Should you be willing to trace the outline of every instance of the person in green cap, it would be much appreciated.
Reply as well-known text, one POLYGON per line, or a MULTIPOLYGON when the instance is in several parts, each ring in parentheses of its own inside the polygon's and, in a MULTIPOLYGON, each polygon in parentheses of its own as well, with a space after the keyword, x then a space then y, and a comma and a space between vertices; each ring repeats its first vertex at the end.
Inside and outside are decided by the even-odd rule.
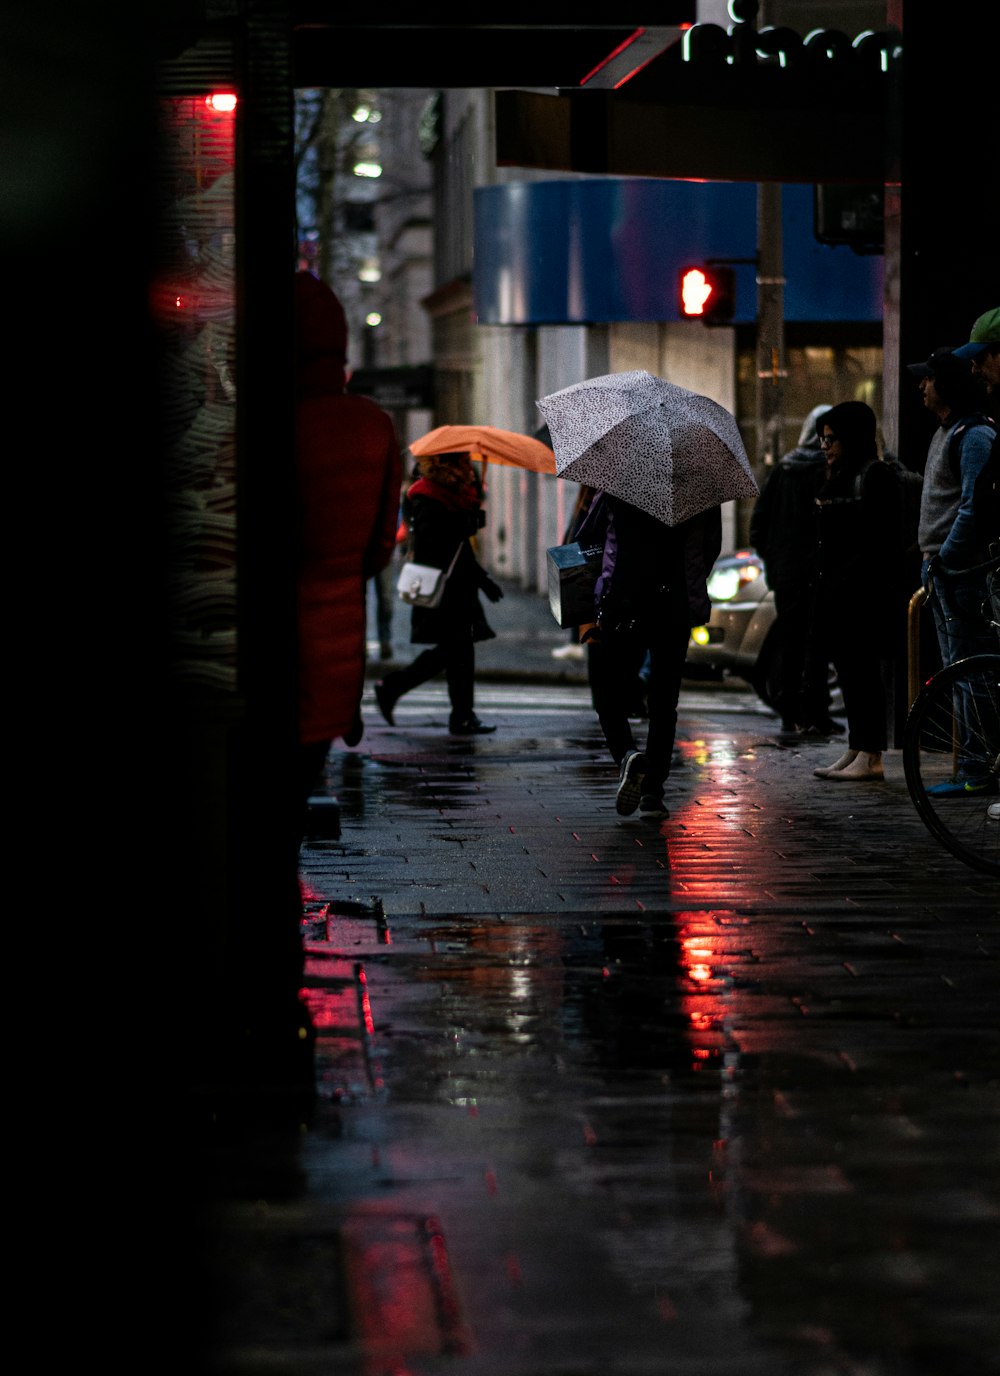
MULTIPOLYGON (((997 410, 1000 405, 1000 306, 982 313, 973 324, 968 342, 954 349, 954 357, 971 360, 972 372, 985 382, 992 418, 997 421, 997 410)), ((1000 541, 1000 447, 995 437, 987 462, 977 480, 973 501, 977 527, 986 543, 992 547, 1000 541)))

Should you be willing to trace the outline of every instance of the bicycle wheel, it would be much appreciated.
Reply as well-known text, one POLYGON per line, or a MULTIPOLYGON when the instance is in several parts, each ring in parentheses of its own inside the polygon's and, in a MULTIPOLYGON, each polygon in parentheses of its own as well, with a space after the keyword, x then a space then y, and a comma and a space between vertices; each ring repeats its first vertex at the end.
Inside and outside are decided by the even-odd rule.
POLYGON ((982 654, 950 664, 929 678, 910 709, 904 732, 903 757, 907 788, 920 816, 932 834, 957 858, 981 872, 1000 875, 1000 654, 982 654))

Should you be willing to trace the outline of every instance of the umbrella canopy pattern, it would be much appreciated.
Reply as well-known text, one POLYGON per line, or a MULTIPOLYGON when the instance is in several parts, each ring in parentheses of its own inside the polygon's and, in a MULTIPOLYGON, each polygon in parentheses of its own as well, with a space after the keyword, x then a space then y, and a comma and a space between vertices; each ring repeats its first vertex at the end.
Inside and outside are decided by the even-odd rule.
POLYGON ((443 425, 409 444, 410 451, 417 457, 448 453, 469 453, 473 459, 479 459, 540 473, 556 474, 555 457, 551 448, 537 439, 518 433, 487 425, 443 425))
POLYGON ((555 452, 557 476, 601 488, 672 526, 729 499, 757 496, 758 490, 734 416, 709 398, 639 370, 588 379, 539 399, 536 403, 549 428, 555 452))

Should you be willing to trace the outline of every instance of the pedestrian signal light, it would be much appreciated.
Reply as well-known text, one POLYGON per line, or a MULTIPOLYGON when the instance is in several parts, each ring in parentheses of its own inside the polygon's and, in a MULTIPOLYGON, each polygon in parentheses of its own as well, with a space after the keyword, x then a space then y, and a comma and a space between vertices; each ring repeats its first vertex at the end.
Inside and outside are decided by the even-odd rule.
POLYGON ((697 318, 706 323, 730 321, 735 311, 735 274, 732 268, 706 264, 689 266, 682 269, 679 278, 679 295, 680 315, 685 318, 697 318))

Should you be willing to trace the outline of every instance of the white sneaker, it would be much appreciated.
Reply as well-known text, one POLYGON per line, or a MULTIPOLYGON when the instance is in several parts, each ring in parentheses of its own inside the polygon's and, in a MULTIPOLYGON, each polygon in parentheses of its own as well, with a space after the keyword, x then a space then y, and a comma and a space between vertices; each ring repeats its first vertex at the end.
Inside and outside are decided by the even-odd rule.
POLYGON ((997 801, 990 804, 987 810, 987 817, 991 820, 1000 821, 1000 801, 997 801))
POLYGON ((582 645, 575 643, 569 643, 551 650, 551 655, 554 659, 563 660, 572 660, 581 661, 585 656, 585 651, 582 645))
POLYGON ((616 795, 616 810, 621 815, 632 815, 639 805, 646 767, 646 756, 636 748, 628 751, 621 765, 619 782, 616 795))

